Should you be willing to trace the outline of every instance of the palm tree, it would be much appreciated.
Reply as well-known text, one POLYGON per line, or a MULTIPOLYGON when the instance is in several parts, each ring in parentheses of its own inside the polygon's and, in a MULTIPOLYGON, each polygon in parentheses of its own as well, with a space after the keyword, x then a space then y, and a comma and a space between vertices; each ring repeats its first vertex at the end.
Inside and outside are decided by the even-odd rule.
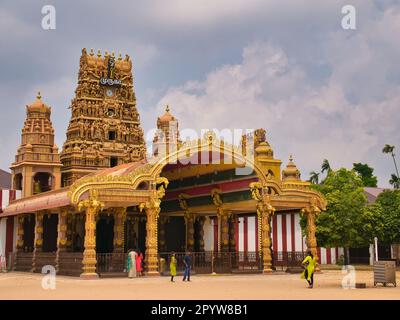
POLYGON ((326 170, 328 174, 332 171, 329 161, 326 159, 324 159, 321 167, 321 173, 325 172, 326 170))
POLYGON ((321 174, 314 171, 313 171, 311 172, 310 173, 310 177, 309 181, 314 184, 318 184, 319 182, 319 174, 321 174))
MULTIPOLYGON (((390 153, 392 156, 394 162, 395 168, 397 175, 397 179, 399 179, 399 173, 397 167, 397 163, 396 165, 394 150, 395 146, 392 146, 388 144, 385 144, 384 149, 383 147, 382 152, 388 154, 390 153)), ((393 174, 392 177, 393 179, 393 174)))
POLYGON ((400 187, 400 180, 394 173, 393 175, 392 173, 391 178, 389 181, 390 184, 393 185, 394 189, 399 189, 400 187))

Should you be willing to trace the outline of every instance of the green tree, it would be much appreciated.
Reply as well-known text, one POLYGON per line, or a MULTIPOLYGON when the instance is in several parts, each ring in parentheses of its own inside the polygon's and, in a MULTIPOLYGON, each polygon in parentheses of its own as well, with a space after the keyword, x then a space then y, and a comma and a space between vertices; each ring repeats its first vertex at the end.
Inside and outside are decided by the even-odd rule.
POLYGON ((377 187, 377 177, 373 175, 373 173, 374 169, 368 166, 368 164, 357 163, 353 163, 353 170, 355 170, 358 174, 362 180, 364 186, 367 187, 377 187))
POLYGON ((389 181, 390 184, 393 185, 394 189, 399 189, 400 187, 400 180, 394 173, 393 175, 392 173, 391 178, 389 181))
MULTIPOLYGON (((361 177, 354 171, 343 168, 336 171, 331 171, 325 179, 323 184, 319 185, 312 185, 313 188, 321 192, 327 200, 327 210, 318 216, 316 222, 316 234, 318 246, 327 247, 345 247, 345 262, 347 265, 349 261, 348 250, 351 247, 359 247, 369 244, 375 235, 380 232, 382 224, 375 221, 381 221, 382 210, 378 205, 374 206, 367 206, 367 199, 363 189, 363 183, 361 177)), ((306 226, 306 220, 303 216, 301 223, 304 231, 306 226)))
POLYGON ((385 231, 385 223, 384 210, 380 203, 373 203, 365 206, 360 219, 361 224, 360 233, 362 239, 365 244, 369 244, 374 242, 374 237, 378 237, 381 241, 384 237, 385 231))
POLYGON ((380 239, 382 242, 387 244, 400 243, 400 190, 386 190, 381 193, 378 196, 375 203, 381 206, 383 210, 383 215, 384 229, 380 239))
MULTIPOLYGON (((394 176, 392 173, 392 177, 391 181, 398 181, 400 177, 397 167, 396 160, 395 161, 395 156, 394 152, 395 146, 389 145, 390 144, 385 144, 384 148, 382 150, 383 153, 387 154, 391 154, 391 155, 393 159, 394 164, 397 176, 396 174, 396 178, 398 178, 394 180, 393 177, 394 176)), ((397 188, 395 183, 390 183, 393 184, 394 188, 398 189, 399 188, 399 184, 397 182, 397 188)))
POLYGON ((313 171, 311 172, 310 173, 310 177, 309 181, 314 184, 318 184, 319 182, 319 174, 321 174, 314 171, 313 171))
POLYGON ((324 173, 326 170, 328 175, 332 170, 329 162, 327 159, 324 159, 322 164, 321 167, 321 173, 324 173))

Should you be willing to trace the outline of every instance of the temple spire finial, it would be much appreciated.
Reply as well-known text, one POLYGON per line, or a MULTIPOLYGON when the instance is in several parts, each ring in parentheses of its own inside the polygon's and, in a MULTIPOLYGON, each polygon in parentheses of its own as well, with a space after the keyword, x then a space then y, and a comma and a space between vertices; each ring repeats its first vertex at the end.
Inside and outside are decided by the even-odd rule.
POLYGON ((37 99, 40 100, 41 98, 41 94, 39 90, 37 94, 37 99))
POLYGON ((293 156, 294 155, 290 154, 289 159, 290 162, 294 161, 293 160, 293 156))
POLYGON ((170 111, 170 109, 169 105, 167 105, 165 111, 168 112, 170 111))

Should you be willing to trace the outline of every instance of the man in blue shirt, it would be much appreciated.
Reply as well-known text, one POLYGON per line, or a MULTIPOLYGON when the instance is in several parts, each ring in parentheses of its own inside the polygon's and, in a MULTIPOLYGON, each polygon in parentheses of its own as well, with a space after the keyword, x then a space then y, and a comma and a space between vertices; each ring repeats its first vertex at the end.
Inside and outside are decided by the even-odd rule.
POLYGON ((184 281, 185 281, 187 277, 187 281, 190 281, 190 258, 189 253, 187 250, 183 260, 185 267, 184 275, 183 280, 184 281))

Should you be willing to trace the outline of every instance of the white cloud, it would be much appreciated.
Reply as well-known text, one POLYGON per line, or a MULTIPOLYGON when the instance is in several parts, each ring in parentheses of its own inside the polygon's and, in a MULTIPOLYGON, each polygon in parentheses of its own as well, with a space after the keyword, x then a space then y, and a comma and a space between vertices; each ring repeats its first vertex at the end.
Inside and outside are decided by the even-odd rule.
POLYGON ((390 80, 393 70, 398 68, 397 59, 393 59, 399 44, 394 44, 399 30, 400 12, 389 8, 382 17, 378 17, 351 37, 338 31, 327 35, 325 43, 320 44, 326 49, 321 59, 330 66, 332 71, 325 81, 316 84, 304 66, 290 59, 280 47, 263 42, 256 42, 244 48, 241 63, 224 65, 208 73, 204 81, 189 81, 178 87, 170 88, 160 100, 156 110, 147 110, 148 114, 161 114, 165 105, 170 104, 174 115, 179 119, 181 128, 255 128, 262 127, 266 129, 277 157, 285 161, 291 152, 296 156, 296 161, 303 173, 303 178, 308 178, 308 173, 313 170, 318 170, 323 159, 328 158, 334 167, 346 166, 351 167, 353 162, 366 162, 375 167, 382 186, 387 185, 388 175, 395 170, 381 152, 382 146, 386 143, 399 144, 400 116, 398 110, 400 103, 400 84, 390 80))

